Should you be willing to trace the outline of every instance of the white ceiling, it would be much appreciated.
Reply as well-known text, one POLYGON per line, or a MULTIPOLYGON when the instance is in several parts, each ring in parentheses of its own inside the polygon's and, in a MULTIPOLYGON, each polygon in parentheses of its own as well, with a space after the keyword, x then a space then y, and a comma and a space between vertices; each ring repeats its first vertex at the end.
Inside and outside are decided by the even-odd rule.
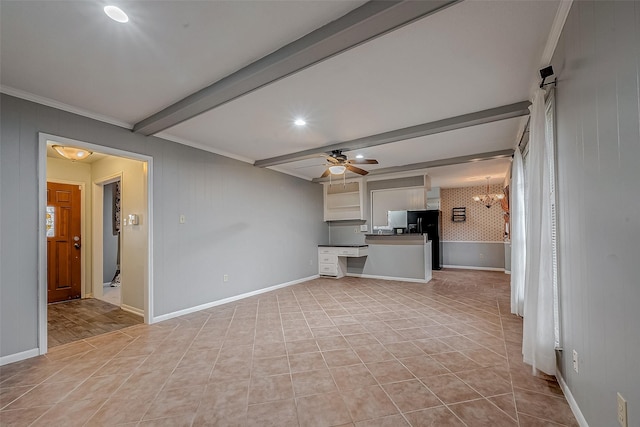
MULTIPOLYGON (((467 0, 364 44, 161 132, 162 137, 251 162, 527 100, 536 81, 559 1, 499 1, 467 0), (292 120, 303 115, 309 123, 304 129, 293 126, 292 120)), ((1 66, 0 82, 4 92, 54 104, 129 126, 360 6, 364 1, 210 1, 118 2, 132 20, 124 25, 109 20, 102 11, 103 1, 39 1, 17 2, 2 0, 0 19, 1 66)), ((380 165, 364 168, 370 170, 514 148, 525 118, 515 118, 362 150, 363 155, 379 159, 380 165)), ((433 181, 438 173, 445 186, 473 185, 468 178, 502 175, 507 171, 508 160, 503 159, 430 170, 433 181)), ((310 179, 323 173, 321 158, 278 165, 275 169, 310 179)))

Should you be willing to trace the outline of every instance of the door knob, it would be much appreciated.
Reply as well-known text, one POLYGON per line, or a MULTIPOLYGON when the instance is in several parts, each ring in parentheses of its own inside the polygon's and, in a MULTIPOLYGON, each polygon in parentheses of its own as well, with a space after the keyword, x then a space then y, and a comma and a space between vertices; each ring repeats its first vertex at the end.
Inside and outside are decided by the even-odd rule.
POLYGON ((78 249, 82 246, 78 243, 75 243, 74 246, 77 250, 78 249))

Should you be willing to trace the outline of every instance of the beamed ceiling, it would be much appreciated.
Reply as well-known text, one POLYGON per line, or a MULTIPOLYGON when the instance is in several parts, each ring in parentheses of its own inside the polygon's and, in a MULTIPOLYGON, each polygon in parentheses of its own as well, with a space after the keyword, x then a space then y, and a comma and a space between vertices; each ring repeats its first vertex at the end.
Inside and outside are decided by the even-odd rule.
POLYGON ((117 3, 131 18, 125 25, 111 20, 102 12, 104 1, 2 1, 0 9, 0 81, 2 92, 71 111, 131 129, 144 135, 154 135, 306 179, 316 179, 324 170, 324 153, 341 148, 351 158, 359 153, 380 163, 363 167, 374 175, 386 173, 429 173, 434 186, 452 187, 484 184, 485 175, 497 182, 503 179, 526 122, 532 90, 539 83, 538 70, 548 64, 563 17, 561 1, 364 1, 127 1, 117 3), (292 122, 301 116, 308 125, 299 127, 292 122))

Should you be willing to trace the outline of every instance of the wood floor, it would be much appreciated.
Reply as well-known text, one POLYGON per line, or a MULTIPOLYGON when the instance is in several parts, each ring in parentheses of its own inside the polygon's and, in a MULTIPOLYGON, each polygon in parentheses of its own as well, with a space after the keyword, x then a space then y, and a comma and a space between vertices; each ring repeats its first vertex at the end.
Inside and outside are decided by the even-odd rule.
POLYGON ((97 299, 89 298, 48 305, 48 347, 53 347, 115 331, 131 326, 143 323, 143 318, 123 310, 117 306, 97 299))

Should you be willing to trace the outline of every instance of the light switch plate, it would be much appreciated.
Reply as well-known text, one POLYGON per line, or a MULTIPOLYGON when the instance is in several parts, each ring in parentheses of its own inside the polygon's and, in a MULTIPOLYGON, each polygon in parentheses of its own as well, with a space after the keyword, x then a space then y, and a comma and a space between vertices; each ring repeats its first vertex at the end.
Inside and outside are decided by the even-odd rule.
POLYGON ((360 231, 363 232, 367 232, 368 230, 368 225, 366 224, 362 224, 364 225, 360 225, 360 231))

